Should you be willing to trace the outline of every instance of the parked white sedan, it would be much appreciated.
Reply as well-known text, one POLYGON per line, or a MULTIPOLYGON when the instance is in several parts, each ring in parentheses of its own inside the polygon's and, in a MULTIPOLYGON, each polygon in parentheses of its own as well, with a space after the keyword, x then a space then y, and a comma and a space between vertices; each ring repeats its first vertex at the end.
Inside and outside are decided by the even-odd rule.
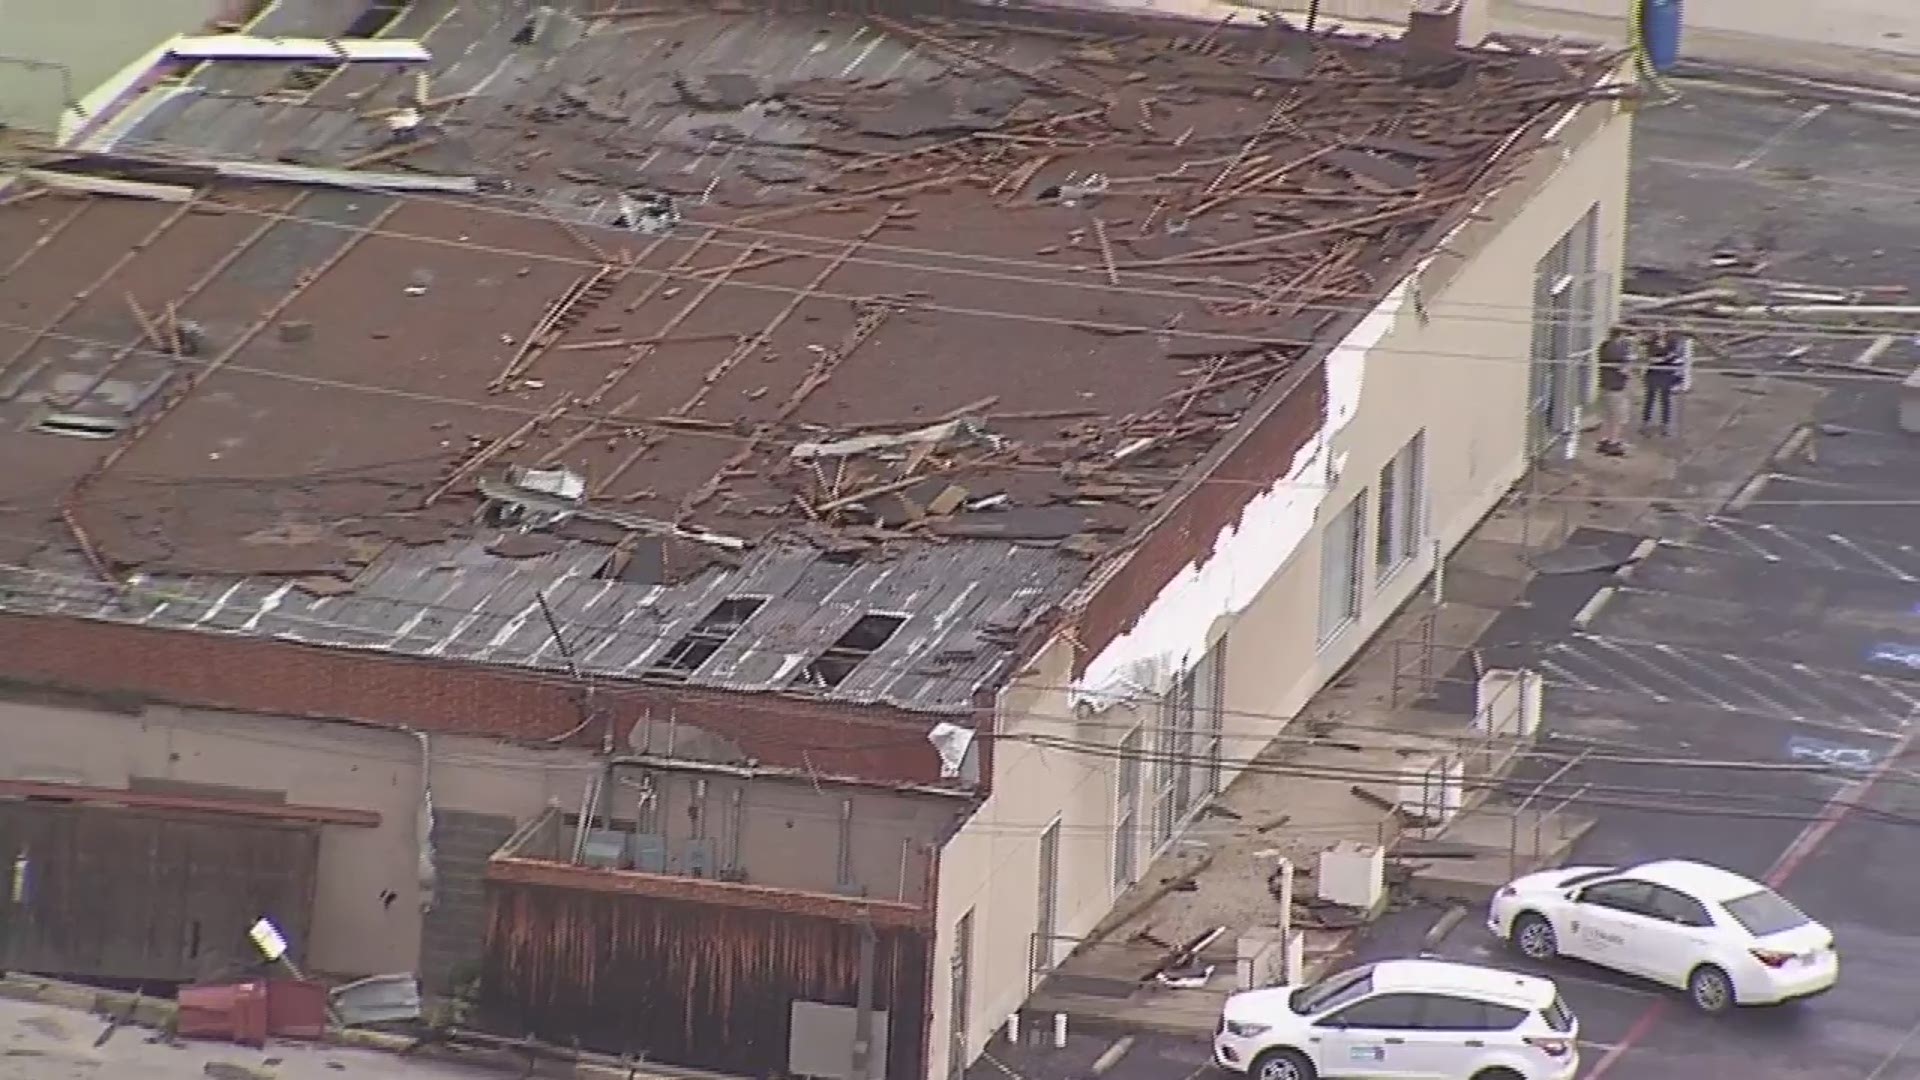
POLYGON ((1836 984, 1839 964, 1832 933, 1764 885, 1720 868, 1683 860, 1665 860, 1628 868, 1572 867, 1526 875, 1498 891, 1489 908, 1488 928, 1530 959, 1542 961, 1565 955, 1684 990, 1700 1010, 1716 1014, 1737 1006, 1777 1004, 1822 993, 1836 984))
POLYGON ((1408 959, 1383 961, 1337 973, 1308 986, 1251 990, 1228 997, 1214 1041, 1214 1060, 1224 1070, 1260 1080, 1569 1080, 1578 1070, 1578 1024, 1550 980, 1453 962, 1408 959))

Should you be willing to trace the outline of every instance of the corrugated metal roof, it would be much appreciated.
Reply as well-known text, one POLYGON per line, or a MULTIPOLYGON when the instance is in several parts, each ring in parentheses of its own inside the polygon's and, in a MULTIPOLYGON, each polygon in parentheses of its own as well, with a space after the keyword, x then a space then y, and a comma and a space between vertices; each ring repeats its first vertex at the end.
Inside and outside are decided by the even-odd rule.
POLYGON ((714 567, 680 584, 643 585, 598 577, 608 549, 582 543, 536 558, 514 559, 491 555, 481 540, 417 547, 392 546, 357 576, 350 591, 338 593, 277 578, 146 578, 125 593, 68 572, 18 570, 0 574, 0 608, 131 622, 150 626, 272 637, 304 643, 565 672, 567 665, 537 604, 543 590, 581 671, 611 679, 640 679, 718 604, 734 596, 766 599, 713 654, 677 683, 715 689, 794 692, 931 713, 966 713, 978 690, 994 683, 1012 660, 1015 637, 1063 598, 1085 572, 1082 561, 1056 551, 992 542, 916 547, 896 557, 839 562, 802 543, 770 543, 737 567, 714 567), (797 683, 798 675, 862 616, 895 613, 905 621, 837 686, 825 689, 797 683))

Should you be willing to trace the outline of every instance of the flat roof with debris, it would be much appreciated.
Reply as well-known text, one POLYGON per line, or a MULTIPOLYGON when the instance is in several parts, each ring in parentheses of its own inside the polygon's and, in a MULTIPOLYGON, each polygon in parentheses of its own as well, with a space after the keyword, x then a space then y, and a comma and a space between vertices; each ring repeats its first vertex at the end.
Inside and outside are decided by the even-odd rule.
POLYGON ((354 4, 282 1, 253 35, 326 40, 361 35, 421 43, 433 60, 415 63, 213 61, 182 69, 67 150, 34 158, 65 190, 0 194, 0 359, 0 521, 5 607, 745 690, 785 690, 943 714, 971 710, 1040 622, 1176 488, 1339 321, 1382 297, 1432 233, 1500 179, 1494 163, 1532 123, 1592 92, 1599 62, 1486 52, 1419 53, 1412 45, 1070 11, 956 7, 940 18, 661 3, 583 19, 543 5, 416 0, 384 27, 354 4))

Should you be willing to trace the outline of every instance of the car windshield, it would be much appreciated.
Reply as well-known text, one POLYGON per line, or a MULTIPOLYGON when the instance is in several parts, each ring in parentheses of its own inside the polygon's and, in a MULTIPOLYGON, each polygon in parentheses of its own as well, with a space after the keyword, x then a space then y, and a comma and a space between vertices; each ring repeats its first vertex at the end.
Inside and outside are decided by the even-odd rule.
POLYGON ((1305 1016, 1318 1014, 1364 996, 1371 991, 1371 964, 1332 975, 1294 992, 1289 999, 1289 1006, 1295 1013, 1305 1016))
POLYGON ((1731 916, 1754 937, 1763 937, 1793 929, 1812 921, 1785 899, 1769 889, 1762 890, 1728 902, 1724 905, 1731 916))

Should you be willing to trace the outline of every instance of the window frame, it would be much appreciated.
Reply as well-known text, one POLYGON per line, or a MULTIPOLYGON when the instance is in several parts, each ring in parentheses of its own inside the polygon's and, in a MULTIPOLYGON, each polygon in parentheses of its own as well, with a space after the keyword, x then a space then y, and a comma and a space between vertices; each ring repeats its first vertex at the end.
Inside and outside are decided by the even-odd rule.
POLYGON ((1581 888, 1576 902, 1612 911, 1654 918, 1651 903, 1653 885, 1649 882, 1630 878, 1617 878, 1599 882, 1581 888), (1592 898, 1594 892, 1612 887, 1641 889, 1641 900, 1638 906, 1626 907, 1592 898))
POLYGON ((1343 636, 1345 632, 1358 622, 1362 611, 1366 580, 1366 532, 1371 520, 1369 505, 1370 489, 1361 489, 1321 529, 1321 565, 1316 629, 1319 648, 1324 649, 1343 636), (1339 585, 1345 596, 1337 618, 1333 617, 1329 589, 1336 583, 1329 572, 1330 558, 1342 557, 1347 565, 1339 585), (1336 526, 1351 521, 1342 527, 1350 530, 1345 538, 1336 535, 1336 526), (1342 540, 1343 551, 1336 551, 1335 540, 1342 540))
POLYGON ((1709 907, 1697 898, 1675 888, 1654 884, 1649 899, 1652 916, 1683 927, 1705 929, 1717 926, 1709 907), (1663 899, 1676 908, 1684 906, 1693 910, 1683 912, 1663 910, 1663 899))
POLYGON ((1373 548, 1374 582, 1376 590, 1388 583, 1405 567, 1413 562, 1428 533, 1426 483, 1426 431, 1422 429, 1414 434, 1381 469, 1377 481, 1373 517, 1375 530, 1373 548))
POLYGON ((1423 1008, 1422 994, 1406 991, 1390 991, 1375 994, 1347 1004, 1312 1021, 1314 1026, 1335 1029, 1386 1031, 1407 1031, 1420 1030, 1420 1019, 1423 1008), (1358 1010, 1388 1003, 1405 1006, 1408 1010, 1405 1022, 1397 1024, 1359 1023, 1343 1019, 1358 1010))

